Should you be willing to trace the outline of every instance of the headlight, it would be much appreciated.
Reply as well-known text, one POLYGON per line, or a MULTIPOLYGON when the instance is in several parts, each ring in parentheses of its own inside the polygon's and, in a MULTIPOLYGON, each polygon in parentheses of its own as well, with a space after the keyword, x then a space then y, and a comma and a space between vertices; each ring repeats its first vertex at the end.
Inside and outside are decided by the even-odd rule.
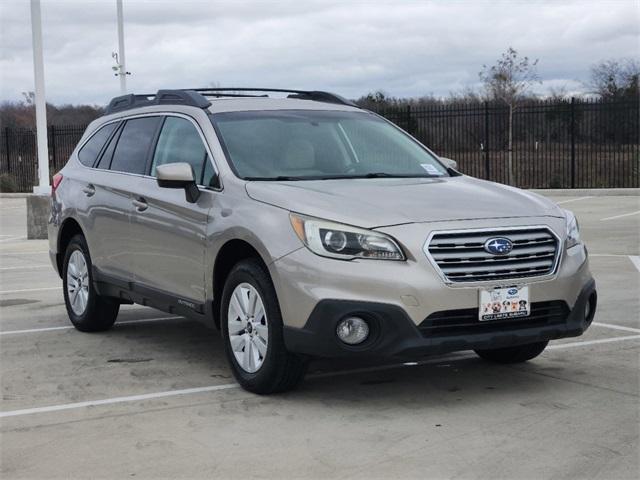
POLYGON ((576 245, 580 243, 580 238, 579 227, 577 219, 573 213, 568 210, 564 210, 565 215, 566 219, 567 232, 566 249, 576 245))
POLYGON ((359 258, 386 260, 405 260, 403 252, 394 240, 389 236, 378 232, 291 213, 290 218, 293 229, 302 242, 314 253, 322 256, 347 260, 359 258))

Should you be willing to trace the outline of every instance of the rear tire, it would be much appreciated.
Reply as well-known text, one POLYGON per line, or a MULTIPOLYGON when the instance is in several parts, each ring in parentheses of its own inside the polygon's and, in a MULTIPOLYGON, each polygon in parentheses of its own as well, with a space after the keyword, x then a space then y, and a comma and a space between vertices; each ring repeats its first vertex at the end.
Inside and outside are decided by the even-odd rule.
POLYGON ((256 259, 246 259, 235 265, 226 279, 221 300, 220 321, 226 355, 235 378, 245 390, 259 394, 268 394, 287 391, 295 388, 302 379, 306 371, 307 363, 305 359, 286 350, 283 335, 283 324, 279 304, 271 278, 262 263, 256 259))
POLYGON ((521 363, 533 359, 542 353, 548 344, 548 340, 543 342, 540 342, 505 348, 480 350, 475 350, 475 353, 482 358, 486 360, 498 363, 505 364, 521 363))
POLYGON ((92 270, 92 265, 87 244, 83 235, 78 234, 71 239, 67 247, 63 263, 63 289, 66 308, 71 322, 77 330, 85 332, 95 332, 107 330, 113 325, 117 317, 120 304, 114 299, 98 295, 93 285, 92 270))

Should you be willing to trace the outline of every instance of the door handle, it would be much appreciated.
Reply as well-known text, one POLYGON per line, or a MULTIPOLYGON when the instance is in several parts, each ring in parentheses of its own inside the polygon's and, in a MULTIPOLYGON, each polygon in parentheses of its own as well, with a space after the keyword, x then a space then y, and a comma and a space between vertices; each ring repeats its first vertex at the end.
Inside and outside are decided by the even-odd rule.
POLYGON ((148 207, 148 205, 144 198, 140 197, 138 198, 133 200, 132 203, 136 208, 137 212, 142 212, 146 210, 148 207))
POLYGON ((83 188, 82 187, 83 194, 84 192, 87 197, 90 197, 94 195, 96 191, 94 186, 91 184, 89 184, 83 188))

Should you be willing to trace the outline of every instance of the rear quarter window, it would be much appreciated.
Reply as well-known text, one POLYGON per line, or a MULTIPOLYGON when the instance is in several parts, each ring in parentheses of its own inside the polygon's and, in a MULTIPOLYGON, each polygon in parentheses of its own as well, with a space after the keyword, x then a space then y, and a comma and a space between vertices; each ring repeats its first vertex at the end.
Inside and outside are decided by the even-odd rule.
POLYGON ((86 166, 91 167, 95 164, 97 157, 107 141, 117 126, 117 122, 115 122, 104 126, 97 130, 78 152, 78 158, 81 163, 86 166))

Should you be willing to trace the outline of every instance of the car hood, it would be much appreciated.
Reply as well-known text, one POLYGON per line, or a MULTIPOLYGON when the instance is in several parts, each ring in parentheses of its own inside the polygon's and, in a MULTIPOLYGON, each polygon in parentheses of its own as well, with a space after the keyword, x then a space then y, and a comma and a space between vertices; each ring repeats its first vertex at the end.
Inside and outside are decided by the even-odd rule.
POLYGON ((363 227, 370 228, 402 224, 458 220, 521 217, 562 216, 562 211, 552 202, 537 194, 511 187, 464 176, 443 178, 367 179, 348 179, 276 182, 268 181, 253 181, 246 184, 247 194, 255 200, 307 215, 363 227))

